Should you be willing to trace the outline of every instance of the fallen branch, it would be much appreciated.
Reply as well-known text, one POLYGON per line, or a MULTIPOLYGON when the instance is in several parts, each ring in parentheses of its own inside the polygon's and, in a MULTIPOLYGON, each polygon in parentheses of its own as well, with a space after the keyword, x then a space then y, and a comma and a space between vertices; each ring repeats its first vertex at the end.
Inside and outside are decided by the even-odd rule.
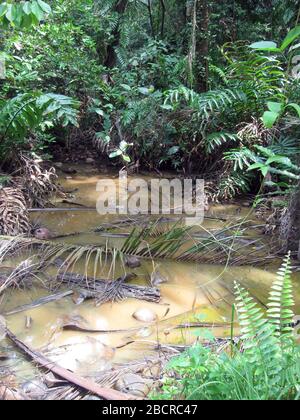
POLYGON ((126 279, 124 278, 113 281, 109 281, 91 278, 78 274, 65 273, 57 275, 57 280, 68 285, 69 287, 73 287, 80 292, 87 298, 95 298, 99 303, 103 303, 112 301, 123 300, 129 298, 133 298, 158 303, 160 302, 161 296, 159 289, 155 288, 127 284, 125 283, 126 279))
POLYGON ((38 352, 33 350, 24 343, 17 338, 9 329, 6 329, 6 333, 10 340, 24 353, 28 356, 41 367, 53 373, 59 377, 103 399, 108 400, 137 400, 138 398, 134 396, 129 394, 125 394, 115 390, 107 388, 103 388, 94 382, 81 377, 74 373, 70 371, 65 369, 46 358, 45 356, 38 352))

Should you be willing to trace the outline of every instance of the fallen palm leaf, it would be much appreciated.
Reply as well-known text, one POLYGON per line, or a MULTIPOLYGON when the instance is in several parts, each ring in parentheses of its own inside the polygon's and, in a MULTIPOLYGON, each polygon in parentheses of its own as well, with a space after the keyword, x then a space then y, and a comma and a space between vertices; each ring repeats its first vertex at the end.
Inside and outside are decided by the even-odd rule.
POLYGON ((0 189, 0 234, 5 235, 10 235, 14 236, 16 235, 28 233, 30 230, 30 226, 25 196, 20 189, 7 187, 0 189))
MULTIPOLYGON (((155 288, 146 287, 128 284, 125 283, 127 276, 114 281, 109 281, 86 277, 84 275, 68 273, 60 274, 57 275, 57 280, 60 284, 64 283, 78 291, 88 298, 96 299, 97 303, 102 304, 107 302, 123 300, 127 298, 133 298, 157 303, 161 300, 161 295, 159 290, 155 288)), ((53 282, 51 280, 52 285, 53 287, 53 282)))
POLYGON ((0 295, 2 294, 4 290, 8 288, 13 286, 15 287, 19 287, 25 285, 27 280, 31 278, 34 274, 35 269, 37 269, 37 264, 35 264, 29 259, 26 260, 21 262, 10 274, 4 281, 0 283, 0 295))

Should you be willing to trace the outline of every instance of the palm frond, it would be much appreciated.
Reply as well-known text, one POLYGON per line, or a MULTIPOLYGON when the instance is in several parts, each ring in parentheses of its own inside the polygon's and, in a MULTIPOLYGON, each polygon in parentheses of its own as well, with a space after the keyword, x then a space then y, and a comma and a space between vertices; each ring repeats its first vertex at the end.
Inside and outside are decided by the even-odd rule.
POLYGON ((30 229, 29 217, 27 209, 26 200, 23 192, 19 189, 7 187, 0 189, 0 234, 5 235, 16 235, 28 233, 30 229))
POLYGON ((205 139, 205 147, 208 154, 211 154, 215 149, 220 147, 225 144, 236 143, 239 139, 238 135, 236 134, 231 133, 223 131, 224 132, 218 132, 209 134, 205 139))

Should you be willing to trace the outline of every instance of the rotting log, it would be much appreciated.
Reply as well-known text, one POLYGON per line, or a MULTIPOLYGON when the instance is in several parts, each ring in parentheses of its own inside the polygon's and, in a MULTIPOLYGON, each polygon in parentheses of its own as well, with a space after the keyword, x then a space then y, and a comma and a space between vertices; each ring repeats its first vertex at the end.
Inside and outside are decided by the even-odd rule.
POLYGON ((132 395, 123 393, 112 389, 106 388, 100 386, 96 383, 90 380, 84 378, 58 365, 47 358, 42 354, 34 350, 29 347, 15 336, 9 329, 6 329, 7 336, 25 355, 29 357, 38 365, 44 369, 48 372, 50 371, 59 377, 78 387, 87 391, 103 399, 108 400, 137 400, 138 398, 132 395))
POLYGON ((97 302, 102 303, 113 301, 123 300, 129 298, 144 300, 150 302, 159 303, 161 299, 161 294, 158 288, 147 287, 136 285, 127 284, 126 281, 129 277, 124 277, 120 279, 112 281, 103 280, 87 277, 83 275, 66 272, 57 275, 57 281, 63 283, 67 284, 69 288, 73 288, 80 292, 87 298, 93 298, 97 300, 97 302))

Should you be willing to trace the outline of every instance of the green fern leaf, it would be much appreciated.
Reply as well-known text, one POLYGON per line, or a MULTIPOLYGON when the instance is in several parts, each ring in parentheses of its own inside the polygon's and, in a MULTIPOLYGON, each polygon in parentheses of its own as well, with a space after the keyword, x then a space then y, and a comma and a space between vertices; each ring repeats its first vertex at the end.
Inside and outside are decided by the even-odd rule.
POLYGON ((291 263, 290 252, 285 259, 282 266, 277 273, 277 277, 272 286, 269 298, 268 308, 268 314, 270 321, 276 328, 276 335, 280 338, 282 346, 288 345, 293 338, 293 332, 292 325, 294 317, 294 313, 291 309, 295 304, 293 296, 293 289, 291 277, 292 272, 291 269, 291 263))

